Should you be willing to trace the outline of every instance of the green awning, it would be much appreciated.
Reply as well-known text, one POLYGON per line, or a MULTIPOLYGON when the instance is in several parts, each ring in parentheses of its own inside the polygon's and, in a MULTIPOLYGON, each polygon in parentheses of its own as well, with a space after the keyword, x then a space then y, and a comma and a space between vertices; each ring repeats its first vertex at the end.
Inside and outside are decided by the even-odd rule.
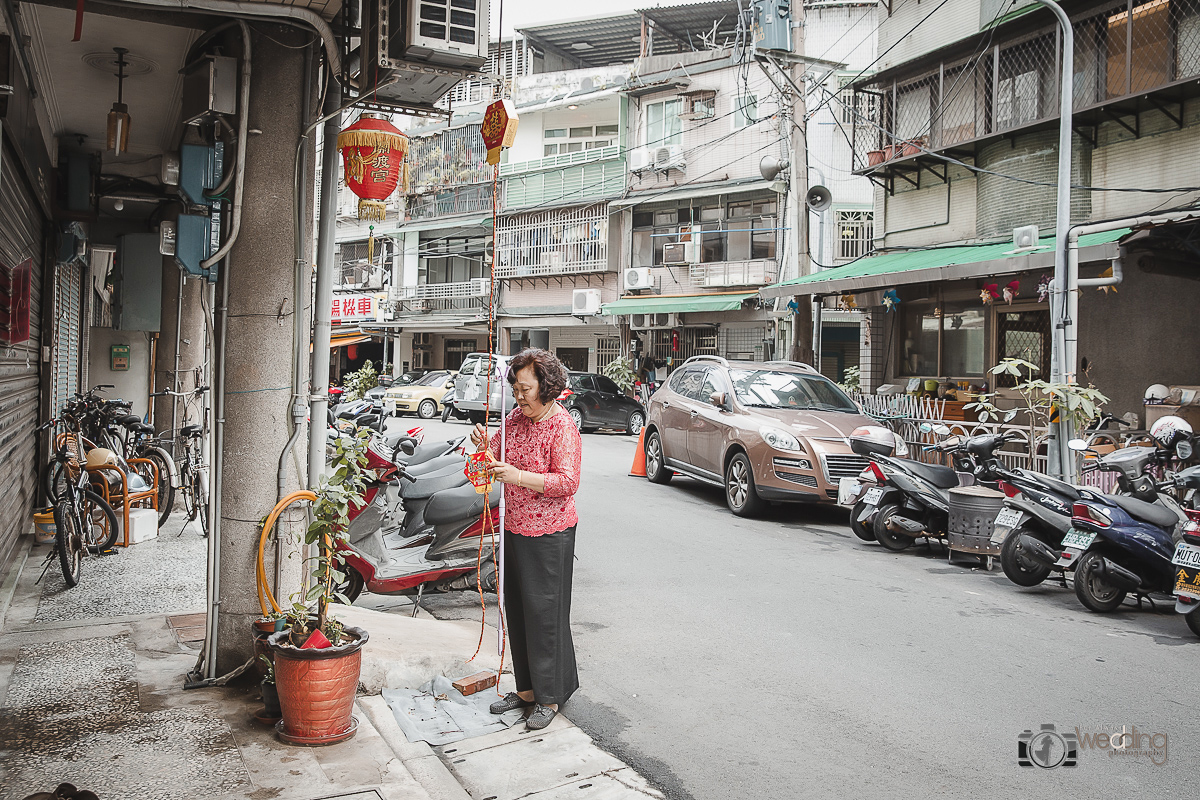
MULTIPOLYGON (((844 266, 824 270, 762 288, 760 295, 765 298, 799 295, 829 295, 884 288, 899 285, 947 280, 967 280, 1039 270, 1054 270, 1054 236, 1040 237, 1037 249, 1015 252, 1012 241, 994 244, 968 245, 890 253, 862 259, 844 266)), ((1129 227, 1116 230, 1086 235, 1079 237, 1080 263, 1110 260, 1118 255, 1117 241, 1130 233, 1129 227)))
POLYGON ((743 302, 756 296, 757 292, 737 292, 690 295, 662 296, 650 295, 624 297, 601 307, 601 314, 615 316, 649 313, 717 312, 737 310, 741 308, 743 302))

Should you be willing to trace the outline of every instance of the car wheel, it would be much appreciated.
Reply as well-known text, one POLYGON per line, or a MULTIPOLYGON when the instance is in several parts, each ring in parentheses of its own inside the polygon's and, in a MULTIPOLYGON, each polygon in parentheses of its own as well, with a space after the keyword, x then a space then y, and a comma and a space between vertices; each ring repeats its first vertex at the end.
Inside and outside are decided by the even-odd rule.
POLYGON ((417 416, 421 419, 429 420, 437 416, 437 402, 431 399, 425 399, 419 405, 417 411, 417 416))
POLYGON ((576 407, 573 407, 567 410, 578 431, 583 432, 584 419, 582 411, 576 407))
POLYGON ((873 531, 877 541, 887 549, 896 552, 902 551, 913 545, 916 540, 912 537, 904 534, 891 531, 887 526, 891 518, 899 514, 900 506, 896 504, 887 504, 877 510, 874 520, 873 531))
POLYGON ((645 462, 646 476, 651 483, 664 484, 669 482, 673 475, 673 471, 666 467, 664 454, 660 436, 658 432, 651 432, 645 441, 645 462))
POLYGON ((627 420, 626 433, 630 435, 639 435, 644 425, 644 414, 640 411, 631 412, 627 420))
POLYGON ((1010 531, 1002 546, 1000 557, 1003 572, 1010 581, 1019 586, 1030 587, 1040 584, 1049 576, 1052 568, 1023 554, 1020 548, 1021 534, 1028 533, 1038 539, 1032 530, 1023 526, 1010 531))
POLYGON ((726 468, 725 481, 726 496, 728 506, 735 515, 746 517, 756 515, 763 503, 756 492, 751 464, 745 454, 737 453, 726 468))
POLYGON ((859 522, 858 518, 864 508, 861 502, 852 507, 850 519, 850 527, 853 533, 859 538, 864 541, 876 541, 876 537, 872 528, 870 522, 859 522))
POLYGON ((1081 558, 1074 571, 1074 582, 1075 592, 1080 602, 1091 611, 1102 613, 1112 612, 1121 605, 1126 596, 1127 592, 1107 584, 1097 573, 1096 568, 1103 558, 1099 552, 1089 551, 1081 558))

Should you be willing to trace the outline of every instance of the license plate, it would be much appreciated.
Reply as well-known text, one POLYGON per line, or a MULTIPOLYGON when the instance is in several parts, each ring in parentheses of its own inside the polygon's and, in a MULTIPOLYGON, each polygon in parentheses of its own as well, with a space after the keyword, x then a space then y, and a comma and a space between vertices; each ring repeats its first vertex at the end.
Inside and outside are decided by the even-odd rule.
POLYGON ((883 495, 883 488, 876 487, 868 490, 863 496, 862 501, 865 505, 876 505, 883 495))
POLYGON ((1010 529, 1016 526, 1021 520, 1022 513, 1019 509, 1004 508, 995 516, 994 525, 997 529, 1002 526, 1010 529))
POLYGON ((853 503, 863 487, 856 477, 844 477, 839 480, 838 497, 838 505, 849 505, 853 503))
POLYGON ((1076 531, 1072 530, 1063 537, 1062 546, 1073 548, 1080 550, 1087 550, 1095 539, 1097 534, 1093 532, 1076 531))
POLYGON ((1173 591, 1177 595, 1184 595, 1188 597, 1200 600, 1200 569, 1192 569, 1181 567, 1176 569, 1176 580, 1173 591))
POLYGON ((1196 569, 1200 569, 1200 547, 1186 542, 1180 542, 1177 547, 1172 560, 1172 564, 1182 567, 1196 569))

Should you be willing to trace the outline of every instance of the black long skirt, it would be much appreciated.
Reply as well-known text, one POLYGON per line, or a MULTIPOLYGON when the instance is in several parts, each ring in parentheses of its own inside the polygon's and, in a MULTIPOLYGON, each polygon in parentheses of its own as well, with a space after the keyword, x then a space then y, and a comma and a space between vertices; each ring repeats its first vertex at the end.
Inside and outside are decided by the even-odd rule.
POLYGON ((576 526, 555 533, 533 537, 505 532, 504 575, 505 611, 509 647, 517 692, 533 691, 535 700, 544 705, 565 703, 578 687, 578 673, 570 626, 570 616, 574 546, 576 526))

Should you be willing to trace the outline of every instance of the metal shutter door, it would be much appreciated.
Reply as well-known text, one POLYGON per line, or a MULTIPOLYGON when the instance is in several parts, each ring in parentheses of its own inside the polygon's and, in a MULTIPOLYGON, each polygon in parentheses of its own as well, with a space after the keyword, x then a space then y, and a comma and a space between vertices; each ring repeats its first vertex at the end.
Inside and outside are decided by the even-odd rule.
POLYGON ((30 187, 22 176, 20 163, 11 147, 4 146, 0 157, 5 165, 0 175, 0 259, 12 267, 32 257, 30 340, 10 347, 0 347, 0 486, 5 487, 0 493, 0 569, 11 559, 18 535, 30 529, 38 468, 35 430, 38 423, 39 389, 39 345, 41 341, 41 303, 44 269, 44 218, 30 187))
POLYGON ((56 268, 56 284, 54 334, 52 358, 52 408, 56 415, 79 389, 81 346, 81 269, 75 264, 59 264, 56 268))

